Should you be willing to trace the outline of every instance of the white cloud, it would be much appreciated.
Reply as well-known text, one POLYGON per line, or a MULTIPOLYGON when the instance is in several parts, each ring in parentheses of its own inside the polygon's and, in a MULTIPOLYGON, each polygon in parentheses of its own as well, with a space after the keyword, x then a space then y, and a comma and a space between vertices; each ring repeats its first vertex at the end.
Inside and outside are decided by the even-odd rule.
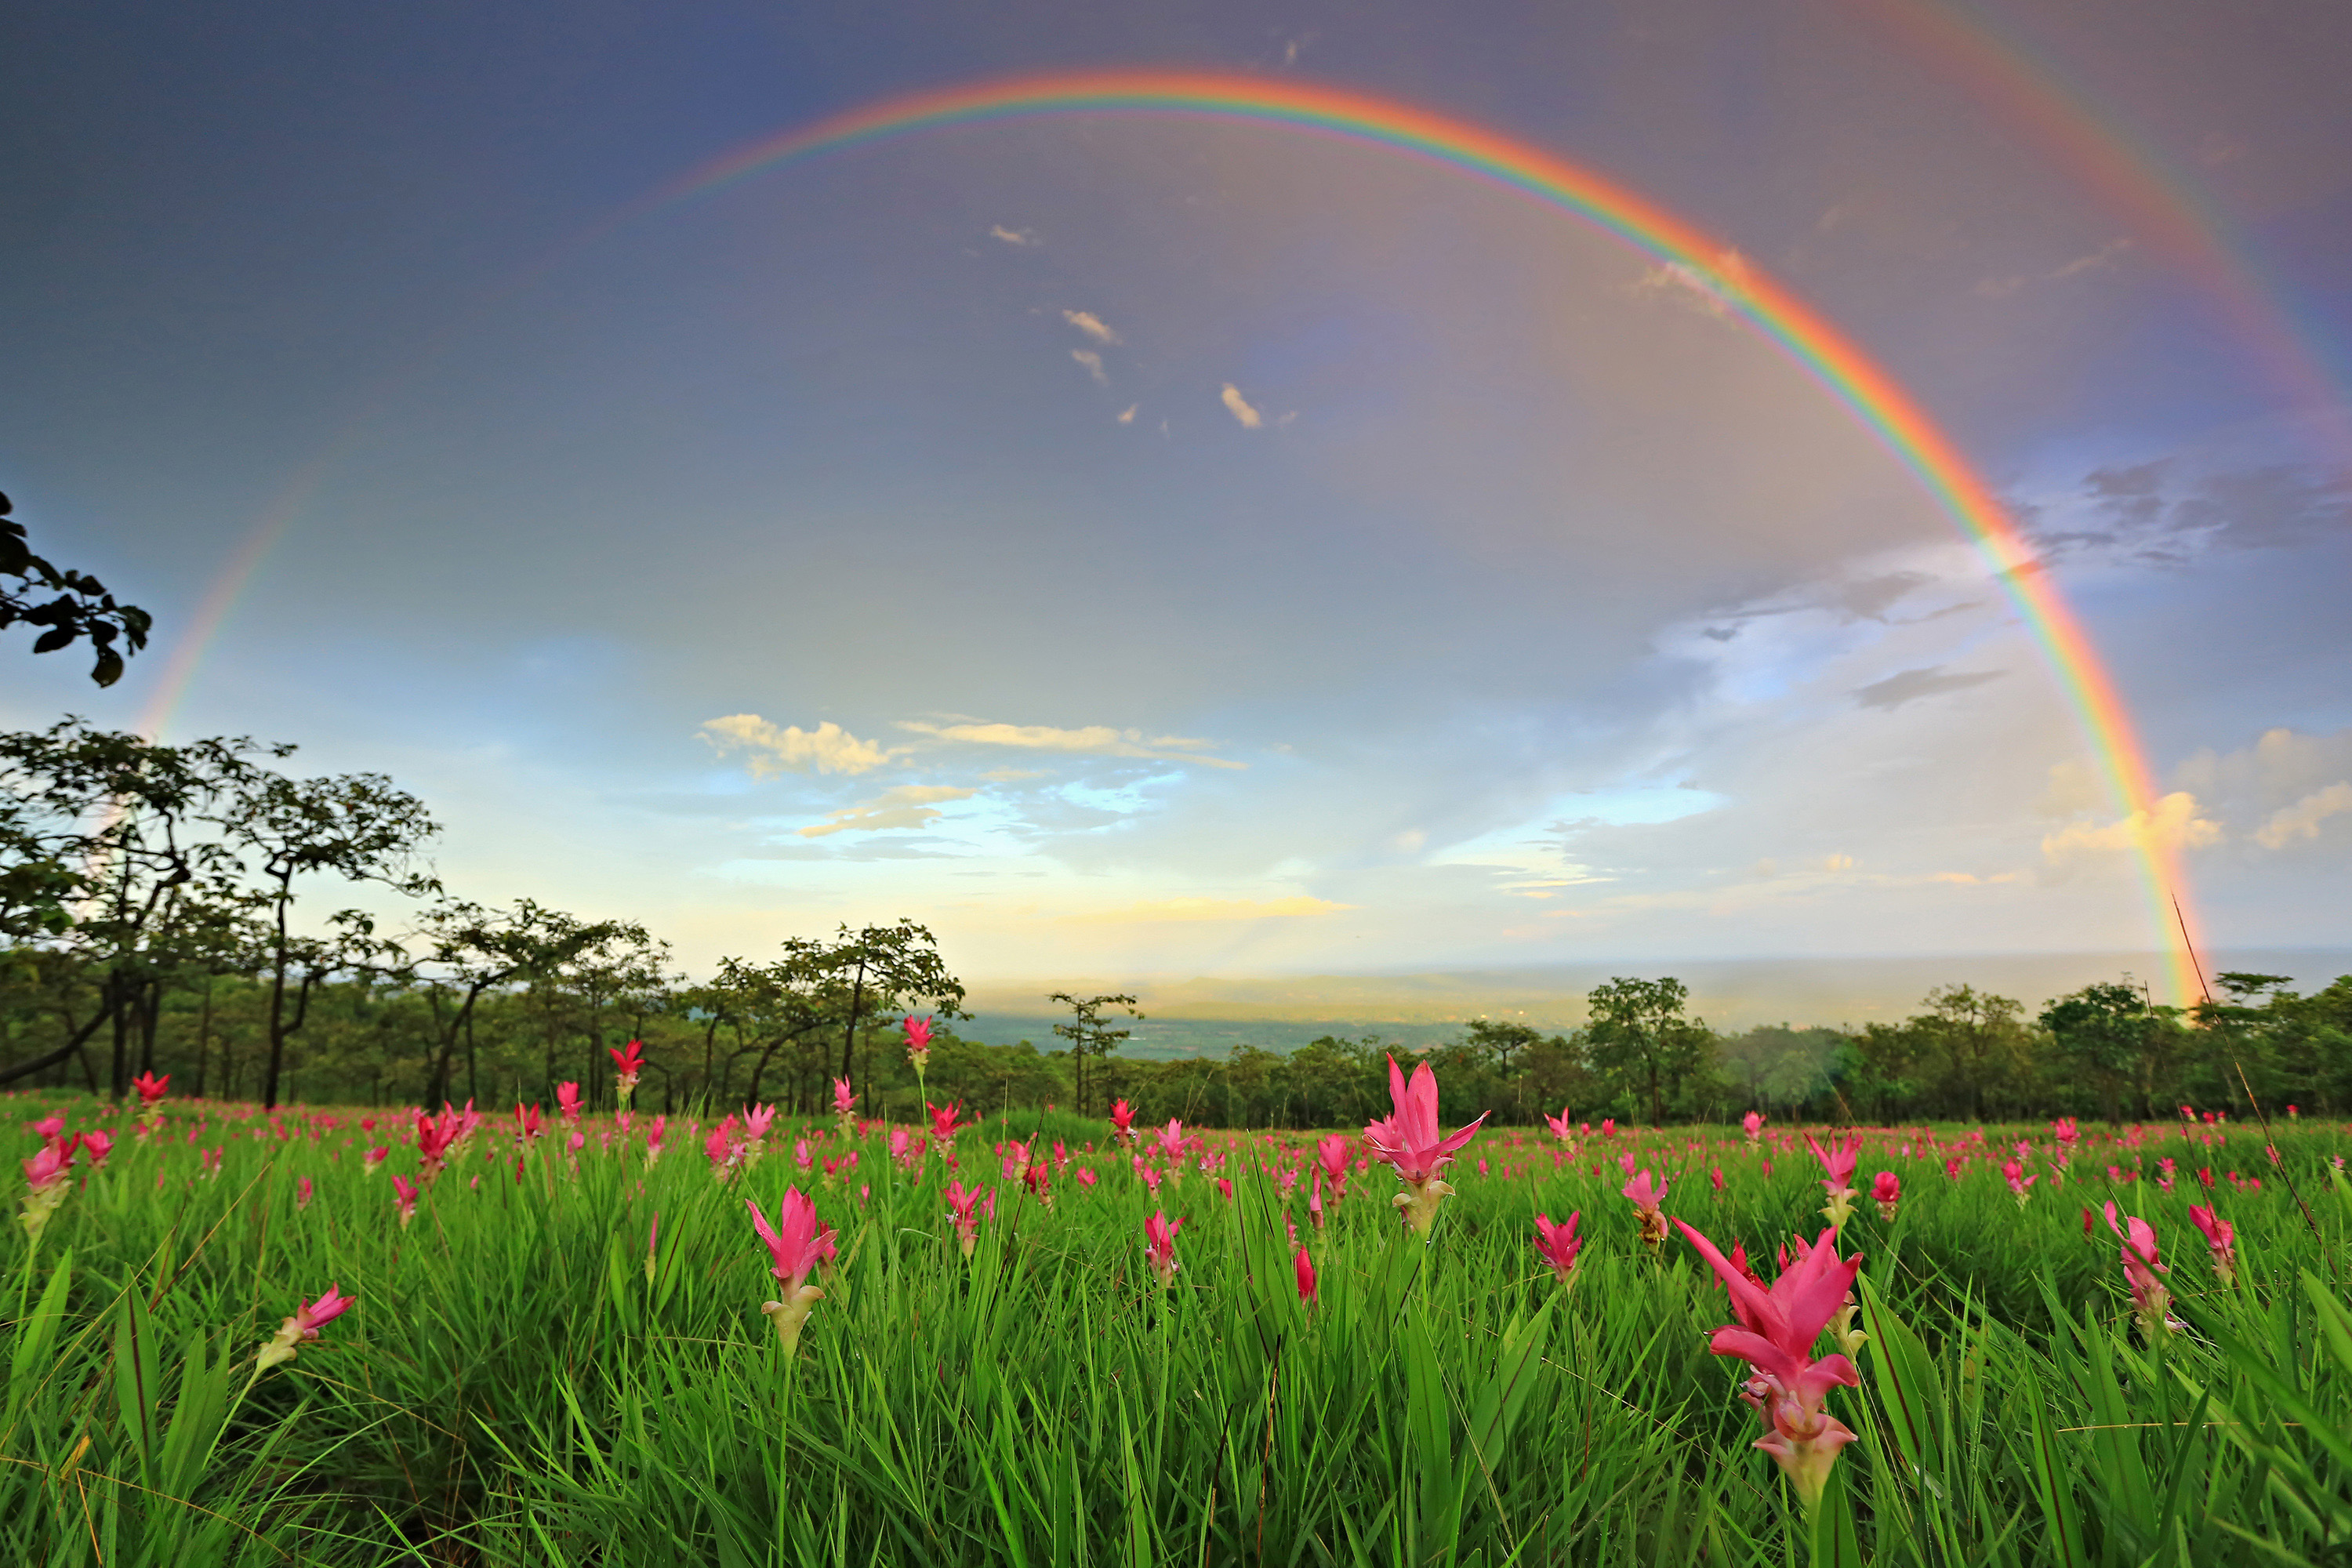
POLYGON ((1098 385, 1108 387, 1109 384, 1100 355, 1093 351, 1083 349, 1071 350, 1071 358, 1087 369, 1093 379, 1098 385))
POLYGON ((2079 821, 2042 838, 2043 857, 2055 864, 2082 854, 2137 850, 2145 847, 2178 848, 2204 847, 2221 839, 2221 825, 2200 816, 2196 796, 2186 792, 2174 792, 2160 798, 2152 811, 2136 811, 2118 821, 2104 825, 2079 821))
POLYGON ((2129 237, 2120 237, 2111 240, 2095 251, 2070 260, 2052 271, 2049 276, 2052 280, 2063 280, 2089 271, 2109 268, 2116 257, 2132 247, 2133 242, 2129 237))
POLYGON ((1186 762, 1229 769, 1244 769, 1247 764, 1198 753, 1215 742, 1173 736, 1147 737, 1136 729, 1120 730, 1100 725, 1072 728, 974 721, 942 724, 902 720, 899 729, 945 741, 1076 753, 1186 762))
POLYGON ((2254 835, 2262 846, 2277 851, 2298 838, 2316 838, 2321 822, 2329 816, 2352 811, 2352 783, 2338 782, 2307 795, 2295 803, 2274 813, 2254 835))
POLYGON ((1115 331, 1097 317, 1088 311, 1065 309, 1061 313, 1065 321, 1083 332, 1098 343, 1107 346, 1118 346, 1122 341, 1115 331))
POLYGON ((859 774, 887 763, 893 752, 876 742, 862 741, 828 720, 813 731, 774 725, 758 715, 746 713, 726 716, 703 722, 700 728, 704 739, 722 754, 740 749, 752 753, 746 765, 755 778, 774 777, 779 772, 859 774))
POLYGON ((1043 244, 1042 239, 1033 231, 1023 229, 1013 229, 1001 225, 992 225, 989 232, 992 237, 1016 247, 1034 247, 1043 244))
POLYGON ((1725 317, 1750 286, 1750 269, 1744 257, 1736 249, 1725 249, 1706 268, 1683 260, 1667 261, 1644 272, 1633 286, 1637 293, 1663 291, 1719 319, 1725 317))
POLYGON ((1131 405, 1117 416, 1118 422, 1123 425, 1131 425, 1135 419, 1139 405, 1131 405))
POLYGON ((1259 411, 1248 403, 1234 384, 1223 384, 1221 401, 1244 428, 1258 429, 1263 422, 1259 411))
POLYGON ((833 813, 824 822, 798 829, 798 837, 814 838, 845 831, 870 832, 920 828, 943 815, 931 803, 971 798, 977 792, 972 789, 933 785, 901 785, 887 791, 877 798, 833 813))

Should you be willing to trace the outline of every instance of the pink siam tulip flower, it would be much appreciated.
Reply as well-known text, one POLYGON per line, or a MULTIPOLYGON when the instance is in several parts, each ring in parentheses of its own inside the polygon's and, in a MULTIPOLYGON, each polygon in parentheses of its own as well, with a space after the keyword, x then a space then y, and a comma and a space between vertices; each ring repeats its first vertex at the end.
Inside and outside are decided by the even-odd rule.
POLYGON ((577 1124, 582 1113, 582 1105, 579 1087, 576 1082, 561 1082, 556 1087, 560 1116, 566 1124, 577 1124))
POLYGON ((400 1224, 404 1230, 408 1227, 415 1215, 418 1188, 398 1173, 394 1173, 391 1178, 395 1193, 396 1208, 400 1224))
POLYGON ((48 1133, 42 1150, 23 1162, 28 1186, 20 1220, 31 1242, 37 1244, 51 1216, 70 1191, 68 1177, 76 1143, 55 1133, 48 1133))
POLYGON ((643 1066, 643 1043, 633 1038, 625 1047, 606 1047, 616 1069, 615 1092, 620 1105, 625 1108, 629 1105, 643 1066))
POLYGON ((1537 1239, 1535 1245, 1538 1253, 1551 1268, 1559 1283, 1564 1286, 1573 1283, 1577 1261, 1584 1240, 1576 1233, 1581 1211, 1575 1211, 1567 1221, 1558 1225, 1552 1224, 1546 1214, 1539 1213, 1536 1218, 1537 1239))
POLYGON ((1853 1211, 1853 1199, 1856 1195, 1852 1184, 1862 1141, 1859 1134, 1853 1135, 1843 1146, 1825 1149, 1808 1132, 1807 1143, 1824 1171, 1823 1187, 1829 1197, 1829 1203, 1822 1212, 1834 1229, 1842 1231, 1843 1225, 1853 1211))
POLYGON ((930 1016, 919 1018, 908 1015, 902 1021, 902 1026, 907 1041, 909 1059, 920 1081, 926 1070, 931 1040, 933 1022, 930 1016))
POLYGON ((310 1177, 305 1175, 298 1178, 297 1190, 297 1204, 298 1211, 306 1210, 313 1198, 313 1184, 310 1177))
POLYGON ((952 1152, 953 1142, 958 1131, 957 1118, 962 1109, 959 1100, 944 1108, 929 1104, 927 1100, 926 1107, 932 1122, 931 1137, 944 1152, 952 1152))
POLYGON ((1317 1143, 1317 1157, 1319 1173, 1331 1184, 1334 1202, 1344 1201, 1351 1160, 1353 1156, 1352 1141, 1343 1134, 1335 1133, 1321 1138, 1317 1143))
POLYGON ((2074 1118, 2060 1118, 2053 1123, 2053 1136, 2063 1150, 2071 1154, 2079 1141, 2079 1133, 2076 1122, 2074 1118))
POLYGON ((371 1173, 385 1161, 389 1153, 389 1146, 378 1145, 364 1152, 362 1155, 362 1174, 371 1173))
POLYGON ((332 1284, 316 1301, 299 1304, 296 1313, 285 1320, 278 1332, 266 1343, 258 1354, 255 1376, 276 1365, 295 1359, 299 1345, 319 1339, 319 1330, 346 1311, 356 1302, 353 1297, 340 1296, 332 1284))
POLYGON ((1642 1243, 1654 1250, 1664 1240, 1666 1221, 1659 1207, 1668 1192, 1667 1184, 1654 1182, 1651 1170, 1644 1169, 1627 1182, 1621 1192, 1635 1205, 1642 1243))
POLYGON ((1053 1206, 1053 1196, 1050 1188, 1050 1167, 1045 1162, 1038 1161, 1026 1166, 1023 1173, 1023 1178, 1030 1193, 1039 1203, 1041 1206, 1050 1212, 1053 1206))
POLYGON ((1138 1176, 1144 1184, 1148 1193, 1156 1195, 1165 1174, 1160 1167, 1146 1164, 1139 1155, 1135 1157, 1135 1170, 1138 1176))
POLYGON ((1082 1186, 1091 1188, 1097 1184, 1098 1178, 1097 1173, 1092 1167, 1081 1166, 1076 1173, 1076 1178, 1082 1186))
POLYGON ((1185 1222, 1181 1217, 1171 1223, 1158 1210, 1145 1221, 1148 1258, 1163 1288, 1172 1287, 1180 1266, 1174 1253, 1175 1236, 1185 1222))
POLYGON ((1711 1167, 1710 1177, 1713 1189, 1718 1194, 1724 1190, 1725 1180, 1721 1166, 1711 1167))
POLYGON ((714 1179, 723 1184, 732 1179, 740 1163, 741 1150, 734 1139, 730 1118, 712 1129, 705 1139, 705 1151, 714 1179))
POLYGON ((656 1166, 663 1152, 667 1131, 667 1115, 656 1116, 646 1131, 646 1168, 650 1170, 656 1166))
POLYGON ((102 1169, 112 1150, 112 1140, 110 1134, 101 1130, 94 1130, 79 1134, 78 1143, 91 1171, 102 1169))
POLYGON ((2209 1245, 2216 1275, 2225 1288, 2233 1285, 2236 1264, 2234 1254, 2234 1226, 2231 1222, 2221 1219, 2212 1208, 2192 1205, 2189 1208, 2190 1218, 2209 1245))
POLYGON ((1439 1174, 1475 1133, 1486 1113, 1450 1135, 1440 1135, 1438 1085, 1427 1061, 1418 1064, 1409 1083, 1391 1056, 1388 1058, 1393 1113, 1367 1126, 1363 1137, 1374 1157, 1391 1165, 1409 1189, 1391 1199, 1413 1231, 1426 1241, 1440 1201, 1454 1191, 1439 1174))
POLYGON ((1576 1132, 1572 1130, 1570 1119, 1572 1107, 1564 1106, 1559 1116, 1544 1115, 1544 1121, 1555 1137, 1564 1148, 1567 1157, 1572 1159, 1576 1156, 1579 1145, 1576 1132))
POLYGON ((460 1119, 445 1106, 444 1115, 437 1119, 420 1110, 416 1114, 416 1142, 423 1163, 423 1173, 428 1181, 439 1174, 445 1158, 463 1126, 460 1119))
POLYGON ((853 1118, 856 1102, 858 1097, 853 1092, 850 1079, 839 1078, 833 1080, 833 1107, 837 1119, 845 1121, 853 1118))
POLYGON ((1319 1168, 1314 1173, 1313 1183, 1307 1205, 1311 1224, 1318 1229, 1324 1225, 1325 1212, 1322 1197, 1323 1173, 1319 1168))
POLYGON ((1114 1102, 1109 1112, 1115 1141, 1122 1146, 1133 1144, 1136 1136, 1133 1128, 1133 1110, 1129 1102, 1122 1099, 1114 1102))
POLYGON ((1297 1247, 1294 1260, 1295 1279, 1301 1304, 1311 1307, 1314 1303, 1317 1296, 1317 1275, 1307 1249, 1302 1246, 1297 1247))
POLYGON ((2025 1175, 2019 1159, 2012 1158, 2003 1163, 2001 1172, 2021 1210, 2026 1205, 2030 1196, 2029 1188, 2040 1179, 2038 1174, 2025 1175))
POLYGON ((142 1073, 132 1083, 140 1097, 141 1106, 138 1125, 142 1134, 155 1131, 160 1125, 162 1118, 162 1106, 168 1089, 170 1074, 158 1077, 150 1071, 142 1073))
POLYGON ((1605 1118, 1602 1123, 1601 1130, 1603 1138, 1612 1138, 1616 1136, 1616 1124, 1613 1118, 1605 1118))
POLYGON ((1748 1361, 1753 1373, 1741 1393, 1764 1421, 1768 1434, 1755 1444, 1780 1465, 1809 1510, 1816 1505, 1838 1453, 1856 1435, 1822 1408, 1833 1386, 1858 1387, 1860 1378, 1846 1355, 1836 1352, 1815 1360, 1812 1348, 1845 1300, 1863 1259, 1838 1259, 1835 1228, 1824 1229, 1811 1247, 1802 1247, 1768 1291, 1687 1223, 1675 1222, 1725 1285, 1738 1322, 1712 1331, 1710 1352, 1748 1361))
POLYGON ((984 1198, 992 1211, 992 1193, 976 1188, 966 1189, 951 1178, 944 1194, 950 1208, 950 1216, 958 1235, 959 1246, 963 1257, 968 1259, 973 1256, 982 1215, 981 1205, 984 1198))
POLYGON ((755 1200, 746 1200, 757 1231, 772 1257, 772 1273, 783 1286, 782 1300, 762 1303, 761 1310, 774 1322, 787 1357, 795 1350, 801 1329, 814 1303, 824 1299, 822 1289, 804 1281, 820 1262, 830 1262, 837 1254, 831 1230, 818 1220, 813 1201, 795 1188, 788 1189, 782 1201, 776 1225, 772 1228, 755 1200))
POLYGON ((1743 1116, 1742 1126, 1747 1141, 1751 1150, 1759 1146, 1761 1130, 1765 1120, 1759 1112, 1752 1110, 1743 1116))
POLYGON ((519 1103, 515 1110, 519 1140, 527 1142, 534 1142, 542 1135, 542 1120, 541 1108, 535 1104, 526 1108, 519 1103))
POLYGON ((1188 1151, 1199 1142, 1198 1137, 1186 1135, 1180 1119, 1172 1119, 1155 1134, 1155 1152, 1172 1167, 1184 1159, 1188 1151))
POLYGON ((55 1142, 63 1136, 65 1125, 63 1118, 54 1114, 35 1122, 30 1130, 47 1142, 55 1142))
POLYGON ((1883 1171, 1874 1178, 1872 1196, 1884 1220, 1893 1221, 1901 1197, 1901 1186, 1899 1179, 1894 1173, 1883 1171))
POLYGON ((2171 1328, 2184 1327, 2168 1318, 2169 1292, 2156 1276, 2169 1273, 2168 1268, 2158 1261, 2158 1246, 2153 1227, 2144 1219, 2126 1215, 2128 1226, 2119 1222, 2116 1206, 2111 1199, 2104 1205, 2106 1224, 2123 1241, 2120 1257, 2143 1331, 2152 1342, 2171 1328))

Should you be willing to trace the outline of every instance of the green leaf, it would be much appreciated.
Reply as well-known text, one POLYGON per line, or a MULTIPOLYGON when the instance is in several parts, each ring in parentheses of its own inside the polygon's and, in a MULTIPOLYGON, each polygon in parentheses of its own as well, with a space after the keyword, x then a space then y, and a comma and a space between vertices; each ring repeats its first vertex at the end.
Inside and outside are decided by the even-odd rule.
POLYGON ((1852 1460, 1832 1465, 1811 1521, 1811 1568, 1861 1568, 1864 1562, 1847 1483, 1852 1460))
POLYGON ((1867 1331, 1874 1384, 1904 1460, 1920 1479, 1942 1474, 1947 1435, 1944 1391, 1933 1358, 1916 1334, 1885 1303, 1868 1276, 1856 1276, 1867 1331))
POLYGON ((2019 1398, 2026 1405, 2029 1418, 2029 1466, 2032 1481, 2047 1526, 2046 1560, 2063 1568, 2085 1568, 2089 1561, 2080 1514, 2066 1468, 2057 1450, 2056 1435, 2041 1386, 2032 1374, 2020 1367, 2019 1398))

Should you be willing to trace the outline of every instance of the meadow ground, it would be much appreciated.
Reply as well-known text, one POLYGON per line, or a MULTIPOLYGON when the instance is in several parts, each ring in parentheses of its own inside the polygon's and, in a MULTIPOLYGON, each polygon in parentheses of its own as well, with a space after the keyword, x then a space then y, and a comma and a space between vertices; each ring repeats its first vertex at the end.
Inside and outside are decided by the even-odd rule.
POLYGON ((1861 1129, 1853 1215, 1822 1252, 1824 1171, 1800 1129, 1481 1129, 1459 1153, 1424 1241, 1391 1205, 1404 1185, 1358 1135, 1140 1130, 1123 1146, 1105 1121, 1017 1111, 953 1134, 860 1122, 629 1118, 417 1120, 415 1113, 162 1101, 152 1126, 85 1098, 1 1098, 32 1181, 10 1279, 7 1414, 0 1427, 0 1554, 22 1563, 1501 1563, 2269 1564, 2343 1562, 2352 1541, 2352 1314, 2346 1310, 2352 1130, 2340 1123, 2084 1126, 2070 1146, 2048 1126, 1861 1129), (1727 1286, 1672 1218, 1745 1257, 1775 1292, 1744 1299, 1794 1476, 1755 1446, 1768 1424, 1739 1394, 1750 1363, 1709 1349, 1735 1311, 1727 1286), (1536 1218, 1575 1215, 1581 1251, 1538 1252, 1536 1218), (2190 1206, 2232 1225, 2229 1279, 2190 1206), (1882 1170, 1900 1184, 1887 1215, 1871 1195, 1882 1170), (1155 1215, 1176 1226, 1155 1258, 1146 1230, 1155 1215), (1861 1256, 1849 1313, 1838 1259, 1861 1256), (1653 1221, 1625 1192, 1663 1189, 1653 1221))

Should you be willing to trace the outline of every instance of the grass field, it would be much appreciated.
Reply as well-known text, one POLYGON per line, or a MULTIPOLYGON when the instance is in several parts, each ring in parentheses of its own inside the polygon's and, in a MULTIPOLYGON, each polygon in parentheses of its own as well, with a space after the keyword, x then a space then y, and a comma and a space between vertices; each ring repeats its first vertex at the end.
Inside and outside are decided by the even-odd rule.
POLYGON ((2342 1124, 2085 1127, 2069 1152, 2047 1127, 1862 1129, 1853 1211, 1833 1246, 1864 1260, 1854 1288, 1857 1386, 1830 1385, 1818 1410, 1854 1432, 1811 1508, 1764 1452, 1738 1358, 1710 1354, 1708 1331, 1733 1321, 1727 1289, 1678 1229, 1653 1246, 1624 1188, 1643 1170, 1666 1187, 1661 1209, 1776 1276, 1775 1250, 1823 1230, 1823 1172, 1799 1129, 1570 1130, 1482 1129, 1459 1153, 1425 1241, 1400 1221, 1400 1179, 1347 1132, 1344 1193, 1319 1173, 1314 1135, 1206 1132, 1167 1159, 1159 1130, 1116 1148, 1108 1123, 1023 1112, 960 1130, 950 1151, 904 1127, 773 1124, 752 1151, 741 1125, 670 1120, 649 1157, 650 1118, 546 1119, 541 1136, 487 1117, 427 1175, 415 1114, 163 1102, 155 1130, 86 1100, 5 1098, 23 1156, 102 1130, 29 1206, 55 1208, 15 1249, 0 1478, 0 1553, 23 1563, 1601 1563, 2268 1564, 2344 1562, 2352 1547, 2352 1317, 2344 1307, 2352 1193, 2335 1163, 2352 1144, 2342 1124), (790 1353, 761 1306, 782 1293, 745 1200, 773 1220, 790 1188, 811 1197, 835 1248, 790 1353), (2136 1302, 2107 1203, 2150 1224, 2170 1303, 2136 1302), (288 1317, 333 1286, 356 1302, 282 1358, 258 1356, 288 1317), (1536 1248, 1536 1218, 1578 1213, 1583 1244, 1567 1280, 1536 1248), (2234 1224, 2234 1282, 2221 1282, 2191 1204, 2234 1224), (1176 1220, 1171 1284, 1146 1251, 1152 1215, 1176 1220), (945 1194, 981 1197, 968 1258, 945 1194), (1890 1219, 1869 1196, 1880 1170, 1901 1183, 1890 1219), (2000 1164, 2036 1177, 2021 1205, 2000 1164), (394 1176, 418 1194, 404 1226, 394 1176))

